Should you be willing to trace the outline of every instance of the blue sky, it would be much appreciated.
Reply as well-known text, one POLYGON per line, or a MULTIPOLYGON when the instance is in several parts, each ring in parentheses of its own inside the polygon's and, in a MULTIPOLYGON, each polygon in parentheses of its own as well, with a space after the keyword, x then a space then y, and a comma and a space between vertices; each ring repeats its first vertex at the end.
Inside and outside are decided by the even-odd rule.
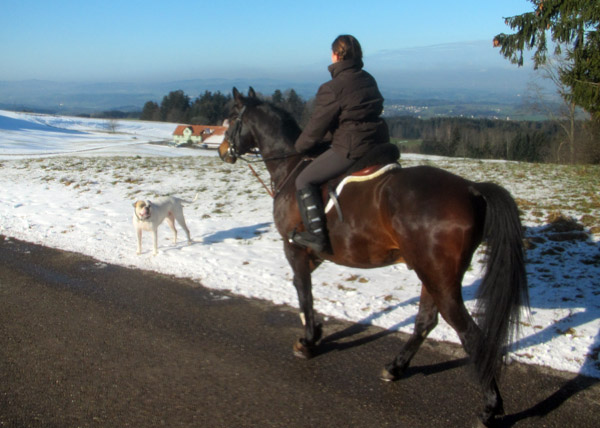
MULTIPOLYGON (((401 52, 424 56, 431 54, 434 61, 440 46, 454 46, 477 41, 489 43, 489 54, 511 67, 491 46, 493 37, 498 33, 510 31, 502 18, 531 11, 533 6, 528 0, 464 0, 456 2, 445 0, 418 1, 400 0, 367 1, 363 0, 308 0, 222 1, 84 0, 0 0, 0 80, 12 81, 30 79, 95 82, 126 81, 169 81, 198 78, 285 77, 319 74, 324 77, 330 60, 330 44, 338 34, 354 34, 362 44, 367 70, 370 58, 379 60, 377 67, 386 67, 386 54, 401 52)), ((446 55, 461 62, 460 55, 446 55)))

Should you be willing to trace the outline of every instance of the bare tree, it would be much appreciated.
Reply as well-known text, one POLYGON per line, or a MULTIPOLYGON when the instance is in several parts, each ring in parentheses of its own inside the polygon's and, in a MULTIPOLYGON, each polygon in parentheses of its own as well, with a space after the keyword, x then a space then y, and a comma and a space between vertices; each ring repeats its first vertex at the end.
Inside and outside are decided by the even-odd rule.
POLYGON ((117 120, 117 119, 112 118, 108 120, 106 124, 106 129, 111 133, 115 133, 118 127, 119 127, 119 123, 117 120))
POLYGON ((577 119, 579 115, 585 114, 573 101, 571 92, 572 88, 563 82, 561 75, 565 69, 570 66, 570 61, 563 56, 556 55, 546 60, 544 64, 539 66, 540 77, 552 83, 555 95, 559 96, 561 100, 560 106, 556 109, 554 104, 548 101, 548 95, 544 90, 542 86, 535 83, 530 84, 530 89, 534 92, 534 96, 536 100, 536 110, 540 111, 557 124, 563 133, 554 154, 555 162, 563 162, 562 155, 565 149, 568 150, 568 162, 574 163, 576 159, 576 145, 577 119))

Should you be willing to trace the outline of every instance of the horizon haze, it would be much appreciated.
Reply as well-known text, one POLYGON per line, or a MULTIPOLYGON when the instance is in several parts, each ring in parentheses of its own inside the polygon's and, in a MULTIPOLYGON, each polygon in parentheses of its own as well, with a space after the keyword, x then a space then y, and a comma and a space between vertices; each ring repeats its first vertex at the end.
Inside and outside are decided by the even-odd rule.
MULTIPOLYGON (((532 81, 536 80, 536 74, 531 67, 518 68, 502 58, 488 41, 474 41, 466 43, 452 43, 413 48, 397 49, 364 57, 365 69, 375 76, 387 103, 393 103, 399 100, 447 100, 455 102, 484 102, 517 105, 522 99, 532 81)), ((0 107, 10 109, 29 109, 53 112, 95 112, 105 110, 116 110, 131 111, 140 110, 147 101, 159 102, 171 91, 182 90, 193 99, 206 91, 230 94, 234 85, 244 93, 250 85, 258 92, 268 96, 278 89, 283 91, 293 89, 306 101, 314 96, 320 84, 330 79, 326 67, 311 69, 307 68, 303 76, 280 75, 271 77, 243 76, 236 77, 218 76, 210 78, 171 80, 156 82, 132 81, 100 82, 53 81, 36 79, 13 81, 0 81, 0 107)))

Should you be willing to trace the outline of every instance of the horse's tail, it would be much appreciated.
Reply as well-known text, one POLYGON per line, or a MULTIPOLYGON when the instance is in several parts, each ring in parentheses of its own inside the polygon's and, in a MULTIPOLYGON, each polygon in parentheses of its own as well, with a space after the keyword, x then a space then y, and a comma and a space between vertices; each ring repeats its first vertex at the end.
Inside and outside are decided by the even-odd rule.
POLYGON ((471 187, 472 192, 483 197, 486 202, 485 218, 483 239, 487 242, 486 271, 477 296, 477 313, 480 318, 478 322, 482 335, 475 348, 472 355, 479 379, 484 384, 489 384, 495 376, 499 376, 502 365, 502 357, 506 348, 512 341, 519 329, 519 322, 522 308, 529 310, 529 298, 522 238, 522 228, 517 205, 508 191, 499 185, 492 183, 474 183, 471 187))

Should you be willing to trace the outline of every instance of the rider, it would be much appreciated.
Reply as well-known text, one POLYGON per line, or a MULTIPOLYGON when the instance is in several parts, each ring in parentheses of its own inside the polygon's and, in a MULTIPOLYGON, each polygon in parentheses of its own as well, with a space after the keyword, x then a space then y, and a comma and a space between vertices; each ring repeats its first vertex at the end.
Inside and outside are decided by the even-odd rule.
POLYGON ((314 111, 308 123, 295 143, 295 149, 302 153, 320 144, 331 144, 330 148, 313 160, 298 176, 295 181, 297 199, 302 219, 306 232, 294 232, 290 238, 295 243, 322 253, 328 246, 324 208, 319 188, 322 183, 343 173, 367 152, 373 145, 390 142, 387 125, 380 117, 383 110, 383 98, 378 89, 375 79, 367 72, 363 70, 362 49, 357 39, 350 35, 339 35, 332 44, 332 63, 328 68, 333 79, 320 86, 316 96, 314 111))

